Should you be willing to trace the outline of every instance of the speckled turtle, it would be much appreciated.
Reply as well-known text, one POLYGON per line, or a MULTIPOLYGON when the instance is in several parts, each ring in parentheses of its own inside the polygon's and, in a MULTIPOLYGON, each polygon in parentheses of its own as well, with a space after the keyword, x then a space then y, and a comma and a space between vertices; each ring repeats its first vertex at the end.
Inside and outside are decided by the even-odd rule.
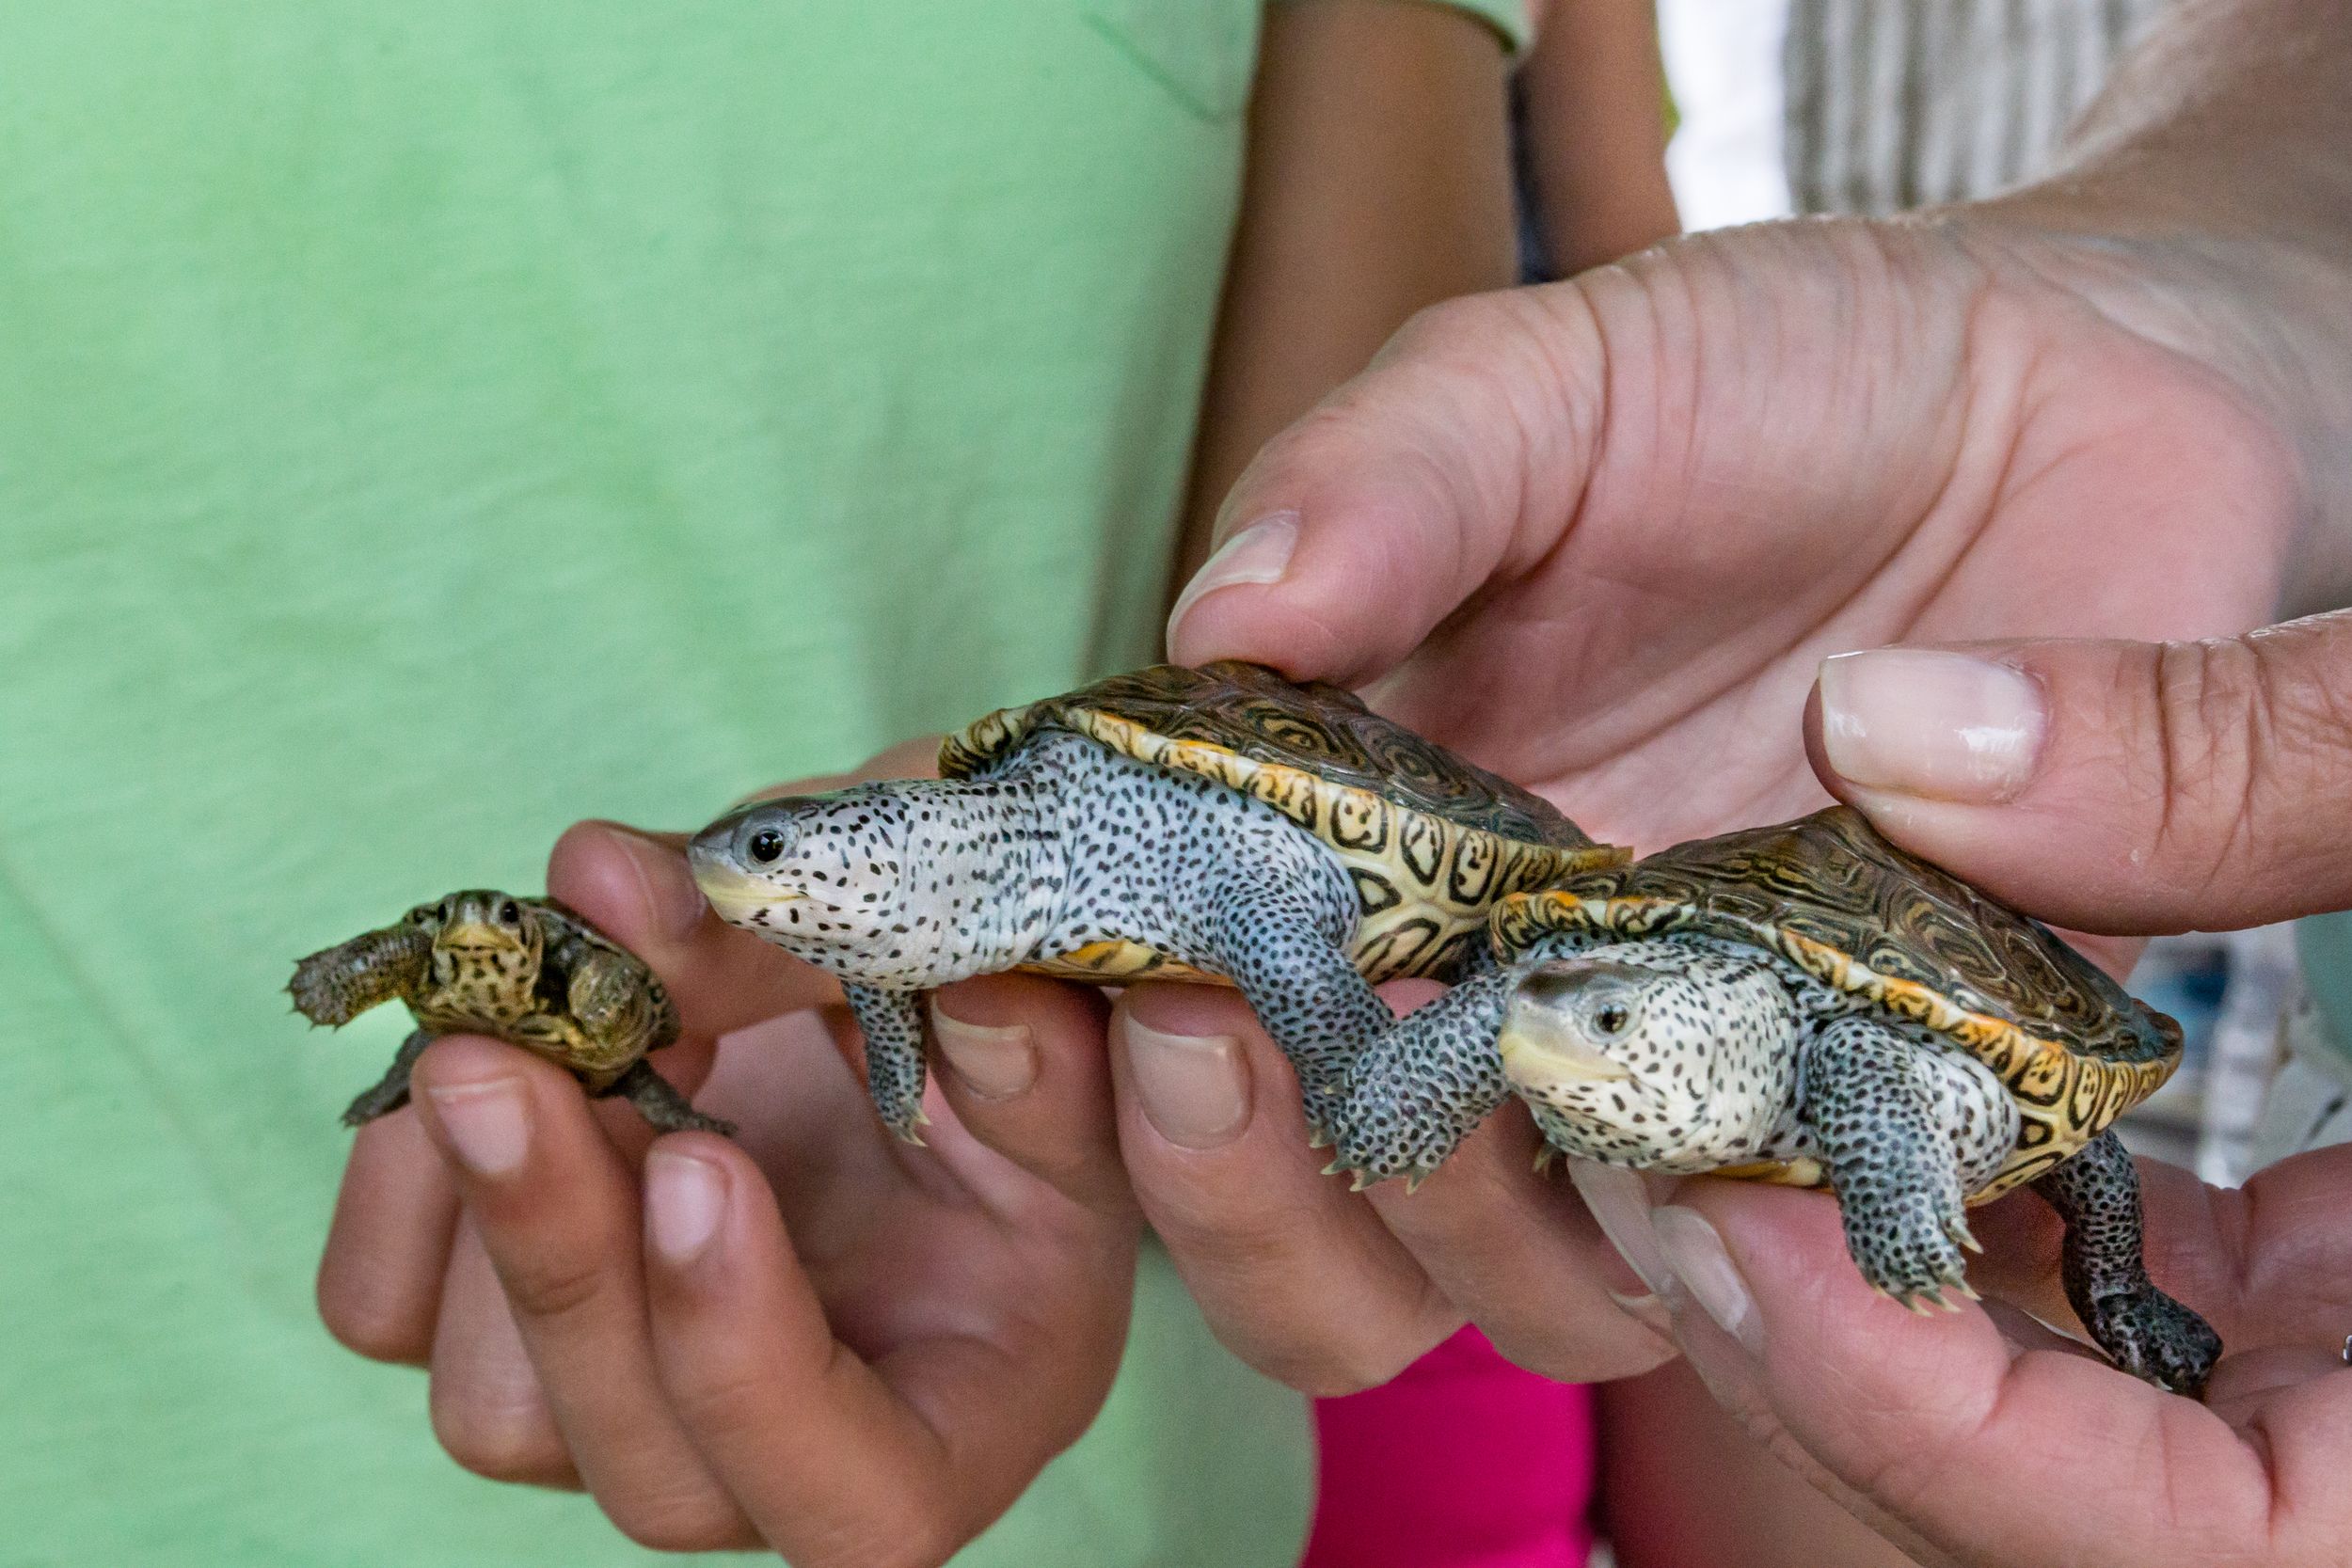
POLYGON ((1790 823, 1684 844, 1629 865, 1569 877, 1559 887, 1502 899, 1491 922, 1500 965, 1415 1014, 1359 1062, 1336 1125, 1340 1166, 1372 1179, 1426 1169, 1510 1092, 1525 1099, 1550 1147, 1611 1164, 1682 1174, 1711 1173, 1835 1189, 1852 1258, 1871 1285, 1914 1307, 1965 1287, 1963 1246, 1974 1246, 1963 1209, 2029 1183, 2066 1222, 2063 1274, 2071 1304, 2095 1340, 2123 1368, 2180 1392, 2199 1392, 2221 1345, 2203 1320, 2156 1289, 2144 1270, 2137 1177, 2109 1124, 2162 1084, 2180 1060, 2181 1033, 2042 927, 1887 843, 1856 812, 1837 806, 1790 823))
POLYGON ((646 965, 556 900, 470 889, 417 907, 399 922, 300 959, 289 988, 296 1010, 314 1023, 337 1028, 376 1005, 405 1001, 420 1027, 409 1036, 380 1082, 354 1100, 342 1119, 354 1128, 408 1101, 410 1070, 423 1049, 441 1034, 485 1034, 519 1045, 573 1071, 593 1094, 626 1096, 659 1131, 701 1130, 732 1132, 728 1123, 699 1114, 644 1058, 677 1037, 678 1017, 662 985, 646 965))
POLYGON ((1295 1069, 1317 1138, 1349 1056, 1393 1020, 1371 984, 1402 974, 1454 977, 1486 960, 1485 919, 1498 898, 1627 857, 1592 842, 1548 802, 1371 713, 1354 695, 1327 684, 1295 685, 1265 668, 1229 660, 1199 668, 1157 666, 982 718, 942 746, 939 780, 879 782, 822 796, 763 800, 719 819, 693 840, 690 858, 701 887, 720 914, 840 977, 866 1037, 870 1091, 887 1125, 912 1140, 922 1118, 924 991, 955 979, 1016 968, 1112 985, 1146 977, 1227 981, 1238 987, 1295 1069))

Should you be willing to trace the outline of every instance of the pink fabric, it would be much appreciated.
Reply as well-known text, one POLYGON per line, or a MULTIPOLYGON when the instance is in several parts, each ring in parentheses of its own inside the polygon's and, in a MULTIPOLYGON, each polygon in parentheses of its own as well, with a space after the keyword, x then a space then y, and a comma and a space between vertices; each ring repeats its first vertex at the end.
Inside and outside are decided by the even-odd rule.
POLYGON ((1592 1544, 1587 1523, 1595 1479, 1594 1417, 1589 1387, 1553 1383, 1506 1363, 1474 1328, 1465 1328, 1384 1386, 1315 1403, 1320 1460, 1316 1512, 1302 1568, 1583 1568, 1592 1544))

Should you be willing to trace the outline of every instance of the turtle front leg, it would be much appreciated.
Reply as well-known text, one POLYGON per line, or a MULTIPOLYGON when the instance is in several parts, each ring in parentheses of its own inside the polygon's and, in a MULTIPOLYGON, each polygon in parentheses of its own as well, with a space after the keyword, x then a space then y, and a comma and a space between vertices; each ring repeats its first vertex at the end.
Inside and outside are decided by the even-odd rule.
POLYGON ((421 1028, 411 1033, 402 1045, 387 1071, 377 1084, 356 1098, 342 1116, 342 1124, 352 1129, 397 1110, 407 1103, 410 1097, 410 1079, 415 1061, 437 1036, 421 1028))
POLYGON ((844 984, 843 990, 863 1034, 869 1094, 885 1125, 903 1141, 918 1146, 924 1144, 917 1128, 929 1122, 921 1104, 926 1079, 923 1037, 924 992, 844 984))
MULTIPOLYGON (((1989 1105, 1974 1119, 1974 1139, 1987 1148, 1956 1147, 1963 1125, 1951 1116, 1938 1075, 1948 1064, 1933 1059, 1932 1051, 1869 1019, 1844 1018, 1824 1026, 1803 1049, 1799 1064, 1798 1116, 1820 1150, 1840 1208, 1850 1252, 1867 1283, 1916 1311, 1922 1300, 1946 1307, 1945 1288, 1969 1295, 1962 1246, 1976 1246, 1965 1218, 1963 1164, 1979 1164, 1991 1147, 2008 1148, 2014 1138, 2013 1106, 2005 1121, 1989 1105)), ((2001 1099, 1997 1084, 1978 1095, 2001 1099)))
POLYGON ((1492 970, 1464 981, 1390 1027, 1354 1060, 1329 1127, 1336 1156, 1327 1171, 1351 1173, 1357 1189, 1395 1177, 1405 1177, 1409 1190, 1437 1167, 1469 1133, 1510 1096, 1496 1043, 1515 975, 1492 970))
POLYGON ((2199 1398, 2222 1348, 2218 1336, 2200 1315, 2156 1288, 2146 1272, 2143 1256, 2142 1210, 2136 1166, 2111 1130, 2031 1184, 2065 1222, 2061 1275, 2069 1301, 2096 1343, 2124 1370, 2176 1392, 2199 1398))
POLYGON ((313 1023, 337 1028, 381 1003, 412 996, 426 979, 434 941, 422 927, 405 923, 370 931, 301 959, 287 989, 296 1011, 313 1023))
POLYGON ((566 1006, 592 1047, 570 1065, 597 1074, 612 1071, 675 1038, 675 1027, 645 966, 619 952, 595 951, 580 958, 573 966, 566 986, 566 1006))
POLYGON ((1354 918, 1354 895, 1341 882, 1346 907, 1319 908, 1307 890, 1261 885, 1230 897, 1218 912, 1216 962, 1233 981, 1298 1078, 1312 1148, 1328 1144, 1344 1097, 1351 1062, 1398 1022, 1351 961, 1332 926, 1354 918))

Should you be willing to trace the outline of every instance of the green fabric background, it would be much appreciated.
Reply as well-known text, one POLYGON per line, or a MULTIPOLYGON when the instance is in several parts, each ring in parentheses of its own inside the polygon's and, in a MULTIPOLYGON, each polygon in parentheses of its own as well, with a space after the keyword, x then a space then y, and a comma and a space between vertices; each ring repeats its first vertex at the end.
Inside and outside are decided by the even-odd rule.
MULTIPOLYGON (((0 8, 0 984, 8 1110, 0 1148, 0 1560, 12 1565, 600 1564, 645 1560, 581 1498, 492 1485, 462 1474, 433 1444, 418 1374, 368 1365, 332 1346, 312 1314, 310 1279, 346 1143, 335 1112, 381 1068, 401 1024, 380 1016, 331 1039, 291 1022, 278 992, 291 958, 453 883, 536 884, 552 837, 582 815, 688 826, 763 781, 845 765, 891 741, 1150 656, 1237 178, 1257 15, 1251 0, 643 4, 643 0, 81 0, 0 8)), ((1127 1368, 1102 1420, 967 1561, 1248 1564, 1289 1561, 1302 1531, 1311 1469, 1303 1403, 1225 1356, 1155 1255, 1148 1259, 1127 1368)))

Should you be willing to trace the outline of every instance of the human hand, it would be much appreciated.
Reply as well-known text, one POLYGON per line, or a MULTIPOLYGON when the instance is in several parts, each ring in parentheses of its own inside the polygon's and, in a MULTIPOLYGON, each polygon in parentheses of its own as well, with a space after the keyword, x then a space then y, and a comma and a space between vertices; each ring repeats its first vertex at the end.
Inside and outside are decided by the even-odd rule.
POLYGON ((582 823, 556 846, 548 887, 661 974, 683 1015, 684 1037, 658 1065, 703 1107, 738 1122, 738 1141, 694 1132, 654 1140, 628 1106, 588 1101, 569 1075, 509 1045, 461 1036, 438 1041, 418 1062, 416 1112, 385 1117, 358 1134, 320 1272, 319 1307, 331 1332, 362 1355, 430 1367, 434 1430, 458 1463, 493 1479, 589 1490, 620 1529, 647 1545, 678 1550, 768 1544, 800 1564, 935 1564, 980 1530, 1089 1423, 1106 1394, 1123 1345, 1137 1228, 1100 1119, 1106 1101, 1100 999, 1053 983, 1005 975, 945 990, 935 1016, 949 1070, 934 1075, 930 1148, 906 1151, 882 1132, 866 1100, 853 1030, 832 981, 708 914, 673 838, 582 823), (989 1150, 982 1136, 1018 1150, 1034 1176, 989 1150))
MULTIPOLYGON (((2074 1322, 2058 1280, 2057 1220, 2029 1198, 1995 1204, 1976 1227, 1990 1251, 1970 1275, 1994 1307, 1924 1319, 1885 1311, 1846 1264, 1834 1209, 1813 1196, 1722 1182, 1686 1182, 1655 1212, 1640 1178, 1590 1165, 1578 1171, 1596 1212, 1659 1291, 1692 1362, 1745 1426, 1925 1560, 1995 1563, 2265 1564, 2276 1568, 2341 1563, 2352 1536, 2352 1499, 2340 1484, 2342 1443, 2352 1433, 2352 1380, 2342 1356, 2352 1323, 2352 1229, 2343 1225, 2352 1151, 2340 1148, 2290 1159, 2227 1191, 2159 1164, 2142 1167, 2152 1273, 2215 1323, 2228 1348, 2201 1406, 2157 1393, 2040 1325, 2074 1322)), ((2083 641, 1877 650, 1830 661, 1810 711, 1809 743, 1823 781, 1897 840, 2030 911, 2115 932, 2227 927, 2352 905, 2352 613, 2333 613, 2233 639, 2173 645, 2083 641)))
MULTIPOLYGON (((1796 722, 1822 657, 1899 640, 2006 636, 2056 627, 2142 636, 2229 632, 2264 619, 2302 544, 2303 482, 2247 366, 2255 338, 2217 311, 2188 330, 2185 283, 2120 319, 2113 258, 1983 210, 1928 222, 1784 224, 1683 241, 1570 283, 1462 301, 1422 316, 1371 370, 1264 451, 1229 501, 1226 545, 1170 617, 1175 657, 1257 657, 1297 674, 1369 686, 1381 709, 1557 800, 1595 835, 1641 847, 1795 816, 1822 803, 1796 722)), ((1521 1111, 1506 1107, 1413 1196, 1389 1186, 1351 1198, 1249 1132, 1207 1152, 1153 1140, 1151 1119, 1122 1107, 1122 1140, 1140 1201, 1229 1343, 1263 1368, 1323 1390, 1379 1380, 1468 1312, 1514 1357, 1560 1377, 1620 1376, 1671 1353, 1646 1327, 1599 1307, 1608 1289, 1639 1293, 1594 1247, 1581 1212, 1529 1168, 1537 1139, 1521 1111), (1253 1227, 1250 1215, 1327 1214, 1316 1226, 1253 1227), (1535 1234, 1557 1252, 1538 1280, 1526 1249, 1535 1234), (1266 1237, 1236 1260, 1234 1237, 1266 1237)), ((1246 1061, 1246 1085, 1285 1082, 1232 999, 1136 990, 1114 1020, 1122 1085, 1150 1083, 1137 1059, 1246 1061)))

